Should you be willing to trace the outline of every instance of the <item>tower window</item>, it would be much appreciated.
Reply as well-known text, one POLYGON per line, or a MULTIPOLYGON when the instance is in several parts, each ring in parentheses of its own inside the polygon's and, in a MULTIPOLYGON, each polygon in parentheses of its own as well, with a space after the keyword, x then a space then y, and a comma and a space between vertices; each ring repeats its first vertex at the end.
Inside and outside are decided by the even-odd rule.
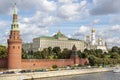
POLYGON ((18 49, 20 49, 20 46, 18 46, 18 49))
POLYGON ((13 46, 13 49, 15 49, 15 46, 13 46))

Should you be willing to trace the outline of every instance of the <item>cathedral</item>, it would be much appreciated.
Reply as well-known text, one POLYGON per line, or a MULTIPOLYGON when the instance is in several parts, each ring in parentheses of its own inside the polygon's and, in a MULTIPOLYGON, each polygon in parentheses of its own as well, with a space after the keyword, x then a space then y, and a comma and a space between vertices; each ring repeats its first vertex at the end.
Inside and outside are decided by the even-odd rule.
POLYGON ((103 53, 105 52, 108 53, 108 50, 106 42, 103 41, 102 38, 98 38, 98 40, 96 40, 95 29, 93 27, 91 31, 91 36, 87 35, 86 38, 86 42, 85 40, 86 44, 85 48, 90 49, 100 49, 104 52, 103 53))

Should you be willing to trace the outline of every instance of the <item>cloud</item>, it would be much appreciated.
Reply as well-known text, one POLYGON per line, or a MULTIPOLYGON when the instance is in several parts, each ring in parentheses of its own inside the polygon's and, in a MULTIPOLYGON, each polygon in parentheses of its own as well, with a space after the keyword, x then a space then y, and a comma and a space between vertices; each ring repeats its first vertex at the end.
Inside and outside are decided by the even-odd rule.
POLYGON ((115 32, 120 32, 120 25, 116 25, 112 26, 113 27, 109 30, 115 32))
POLYGON ((116 46, 120 46, 120 37, 112 37, 114 38, 110 38, 106 39, 107 43, 108 43, 108 47, 116 46))
POLYGON ((116 1, 110 0, 93 0, 95 6, 92 10, 91 8, 90 14, 95 15, 102 15, 109 14, 120 13, 120 7, 119 9, 120 5, 120 0, 114 0, 116 1))
POLYGON ((59 3, 72 3, 74 1, 72 0, 58 0, 59 3))
POLYGON ((100 19, 94 19, 93 22, 93 24, 96 24, 100 22, 100 19))
POLYGON ((33 11, 37 9, 37 10, 46 11, 54 11, 56 8, 56 3, 54 1, 42 0, 34 0, 36 1, 32 0, 31 1, 27 0, 14 0, 10 1, 6 0, 0 0, 0 5, 1 9, 0 7, 0 13, 3 14, 8 14, 9 13, 11 9, 13 9, 11 5, 14 5, 15 2, 17 4, 17 8, 18 6, 20 10, 27 11, 33 10, 33 11))
POLYGON ((31 24, 27 25, 29 24, 25 25, 27 24, 22 24, 20 23, 21 36, 24 42, 31 42, 33 38, 37 37, 48 34, 48 32, 49 32, 47 28, 40 28, 36 25, 35 24, 31 24))
POLYGON ((75 36, 78 37, 84 38, 86 34, 87 35, 89 31, 90 33, 90 28, 87 26, 82 26, 78 29, 80 30, 78 30, 73 34, 74 38, 75 36))
POLYGON ((7 25, 5 21, 0 21, 0 30, 4 29, 8 24, 7 25))
POLYGON ((73 20, 79 16, 82 9, 87 3, 87 2, 88 1, 84 0, 79 3, 73 3, 71 0, 70 3, 65 3, 68 1, 66 0, 64 5, 63 3, 59 8, 58 11, 58 15, 57 13, 58 17, 62 18, 66 20, 73 20))
POLYGON ((38 1, 39 5, 37 5, 37 8, 44 11, 49 11, 47 12, 51 11, 55 11, 57 7, 56 3, 53 1, 44 0, 40 0, 38 1))

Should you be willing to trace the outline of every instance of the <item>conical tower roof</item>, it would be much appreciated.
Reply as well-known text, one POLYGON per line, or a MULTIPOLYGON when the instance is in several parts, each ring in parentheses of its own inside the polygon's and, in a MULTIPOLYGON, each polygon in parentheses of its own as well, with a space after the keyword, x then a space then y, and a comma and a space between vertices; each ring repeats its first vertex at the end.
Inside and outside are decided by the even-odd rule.
POLYGON ((76 46, 74 45, 73 44, 72 50, 75 51, 77 50, 76 46))

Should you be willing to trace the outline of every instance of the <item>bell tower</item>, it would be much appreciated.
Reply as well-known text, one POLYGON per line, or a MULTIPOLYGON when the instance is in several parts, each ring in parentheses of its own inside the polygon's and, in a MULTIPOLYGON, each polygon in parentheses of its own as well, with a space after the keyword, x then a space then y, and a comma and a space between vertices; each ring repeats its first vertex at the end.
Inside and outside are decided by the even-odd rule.
POLYGON ((95 45, 96 44, 95 35, 95 30, 96 29, 92 28, 91 33, 91 45, 95 45))
POLYGON ((16 4, 14 5, 13 20, 11 26, 11 28, 9 38, 7 41, 8 45, 8 69, 21 69, 21 58, 22 44, 22 40, 20 36, 20 33, 18 21, 17 9, 16 4))

